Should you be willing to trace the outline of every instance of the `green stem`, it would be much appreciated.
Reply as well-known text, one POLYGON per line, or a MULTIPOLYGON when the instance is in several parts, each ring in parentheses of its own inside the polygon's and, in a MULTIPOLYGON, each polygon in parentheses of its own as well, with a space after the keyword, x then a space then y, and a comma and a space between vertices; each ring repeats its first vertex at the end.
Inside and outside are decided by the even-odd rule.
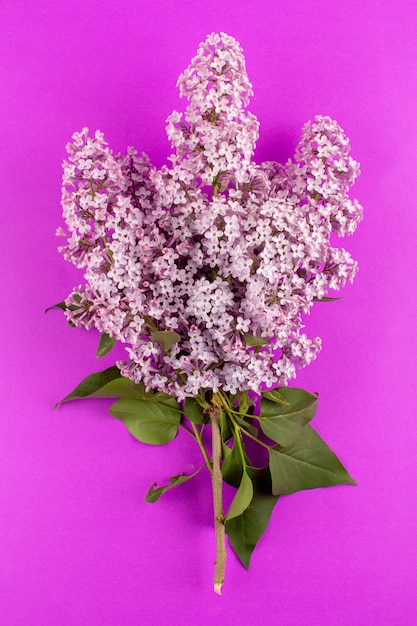
POLYGON ((113 264, 114 260, 113 254, 109 247, 108 240, 107 242, 107 238, 104 234, 103 239, 103 241, 105 245, 111 264, 112 262, 113 264))
POLYGON ((218 182, 222 172, 219 172, 215 177, 212 184, 212 196, 213 198, 217 197, 217 194, 219 186, 218 182))
MULTIPOLYGON (((213 466, 202 440, 201 432, 198 430, 197 426, 193 423, 191 423, 192 428, 194 433, 194 437, 196 440, 199 446, 207 466, 211 473, 213 472, 213 466)), ((191 433, 187 427, 187 431, 191 433)))
MULTIPOLYGON (((237 436, 239 449, 242 456, 243 452, 240 434, 243 433, 262 446, 270 450, 272 447, 265 443, 258 438, 249 431, 244 428, 237 423, 234 417, 234 415, 241 417, 246 417, 253 418, 253 415, 245 413, 241 413, 230 406, 226 396, 222 394, 223 405, 230 418, 237 436)), ((243 455, 242 458, 243 461, 243 455)))
POLYGON ((179 181, 181 187, 185 193, 189 201, 192 202, 193 200, 193 198, 188 191, 188 190, 185 184, 181 181, 179 181))
POLYGON ((270 446, 262 441, 247 430, 246 429, 242 429, 243 433, 247 436, 251 438, 251 439, 269 450, 271 449, 271 446, 270 446))
POLYGON ((90 191, 91 196, 93 201, 94 201, 95 197, 94 189, 93 188, 93 184, 91 180, 89 180, 88 183, 89 183, 90 191))

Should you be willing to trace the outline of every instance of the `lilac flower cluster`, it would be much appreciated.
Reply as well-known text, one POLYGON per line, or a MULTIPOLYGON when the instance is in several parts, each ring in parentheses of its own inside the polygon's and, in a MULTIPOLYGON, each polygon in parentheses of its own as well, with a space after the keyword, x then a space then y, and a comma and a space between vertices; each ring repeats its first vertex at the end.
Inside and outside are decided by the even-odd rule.
POLYGON ((322 299, 329 289, 337 290, 354 277, 358 266, 345 249, 331 246, 331 233, 341 236, 353 233, 362 216, 362 207, 347 194, 359 172, 359 164, 349 156, 349 143, 341 128, 330 117, 317 117, 305 126, 294 159, 283 165, 271 161, 258 165, 251 160, 258 135, 258 121, 246 109, 252 89, 247 77, 242 49, 234 39, 222 33, 209 36, 177 83, 181 93, 190 101, 184 114, 174 111, 167 121, 167 133, 174 149, 170 164, 156 170, 146 155, 129 148, 126 156, 112 154, 100 131, 91 137, 86 128, 75 134, 67 148, 70 157, 64 164, 62 204, 68 235, 60 228, 57 233, 68 238, 61 250, 65 258, 84 271, 85 284, 73 290, 66 301, 66 318, 77 327, 94 328, 125 344, 129 359, 118 364, 123 375, 181 399, 208 389, 235 392, 285 384, 296 375, 296 369, 312 362, 320 348, 320 338, 309 339, 303 332, 302 315, 308 314, 314 301, 322 299), (164 334, 170 338, 168 344, 160 340, 164 334))

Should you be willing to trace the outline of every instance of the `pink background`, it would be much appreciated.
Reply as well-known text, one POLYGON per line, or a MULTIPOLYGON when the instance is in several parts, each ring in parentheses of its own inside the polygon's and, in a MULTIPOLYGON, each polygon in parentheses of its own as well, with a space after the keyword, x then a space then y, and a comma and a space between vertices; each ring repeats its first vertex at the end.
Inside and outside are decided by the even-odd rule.
POLYGON ((1 321, 0 488, 0 623, 5 626, 80 626, 254 624, 313 625, 410 625, 417 622, 416 589, 417 578, 416 289, 417 6, 414 0, 351 1, 317 0, 196 1, 70 0, 2 0, 0 8, 1 321), (308 333, 322 336, 324 347, 319 359, 293 383, 322 394, 314 425, 360 484, 306 492, 281 498, 247 574, 230 550, 223 598, 212 593, 213 539, 209 478, 206 472, 153 505, 143 502, 149 486, 181 471, 190 472, 201 459, 185 434, 166 447, 140 445, 105 411, 111 402, 98 400, 67 404, 55 413, 52 406, 88 374, 113 364, 111 355, 98 363, 94 357, 97 336, 68 328, 59 310, 43 315, 44 308, 63 299, 82 276, 56 253, 55 228, 61 224, 60 193, 61 164, 70 135, 84 126, 101 129, 116 152, 134 144, 160 166, 170 154, 163 121, 178 104, 176 80, 208 33, 222 30, 236 37, 243 46, 255 94, 251 107, 261 124, 256 160, 285 159, 292 155, 303 123, 318 113, 335 117, 351 139, 352 155, 362 163, 362 174, 353 190, 365 208, 365 219, 355 236, 342 242, 360 262, 360 274, 342 302, 317 305, 306 325, 308 333))

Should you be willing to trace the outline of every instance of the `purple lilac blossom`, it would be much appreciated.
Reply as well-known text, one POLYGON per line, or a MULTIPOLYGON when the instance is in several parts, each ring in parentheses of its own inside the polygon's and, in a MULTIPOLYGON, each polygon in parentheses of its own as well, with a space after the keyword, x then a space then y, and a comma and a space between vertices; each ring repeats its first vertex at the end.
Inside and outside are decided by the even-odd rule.
POLYGON ((181 400, 207 389, 234 392, 246 390, 260 392, 263 388, 283 385, 296 376, 296 370, 313 361, 321 347, 320 339, 306 337, 302 317, 331 290, 338 290, 355 276, 358 266, 345 249, 331 246, 331 233, 341 236, 353 233, 362 217, 362 206, 347 194, 359 172, 359 164, 349 156, 349 142, 338 124, 329 117, 318 116, 304 126, 294 159, 283 165, 273 162, 257 164, 252 161, 259 125, 255 116, 246 110, 252 90, 240 44, 223 33, 209 35, 177 83, 181 94, 189 103, 184 114, 174 111, 167 120, 167 133, 174 151, 167 164, 158 170, 150 164, 148 157, 130 148, 126 156, 114 155, 99 130, 91 138, 87 128, 75 134, 67 148, 70 157, 64 163, 62 203, 67 232, 57 229, 68 241, 60 250, 66 259, 84 270, 85 283, 74 289, 66 301, 66 318, 77 327, 94 328, 125 344, 129 359, 117 363, 123 375, 151 389, 165 392, 181 400), (175 331, 177 340, 168 349, 152 338, 155 331, 175 331))

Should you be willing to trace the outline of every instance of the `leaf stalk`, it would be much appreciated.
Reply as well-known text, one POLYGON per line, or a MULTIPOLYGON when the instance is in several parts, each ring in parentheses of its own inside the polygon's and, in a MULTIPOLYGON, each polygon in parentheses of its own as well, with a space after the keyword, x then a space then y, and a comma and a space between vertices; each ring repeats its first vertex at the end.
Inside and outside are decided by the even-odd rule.
POLYGON ((213 471, 213 466, 206 449, 202 440, 202 434, 194 423, 191 423, 192 428, 194 433, 194 436, 199 446, 207 466, 211 474, 213 471))

